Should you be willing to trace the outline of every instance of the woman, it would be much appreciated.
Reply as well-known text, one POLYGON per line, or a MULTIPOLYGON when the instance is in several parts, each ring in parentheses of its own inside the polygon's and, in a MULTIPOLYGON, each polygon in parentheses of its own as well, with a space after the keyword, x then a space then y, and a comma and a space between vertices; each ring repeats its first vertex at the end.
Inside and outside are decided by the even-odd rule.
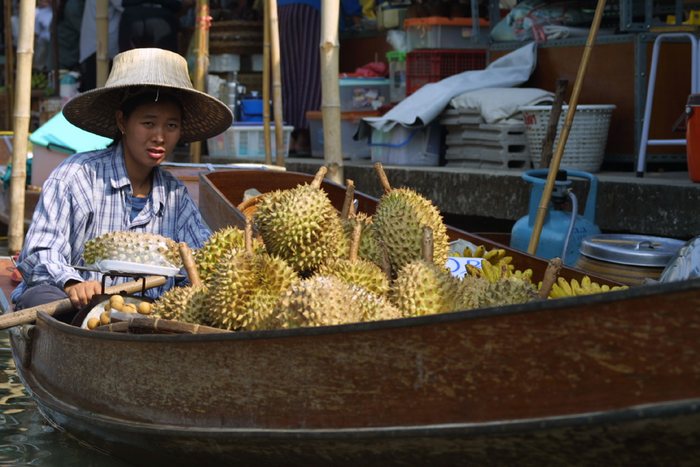
MULTIPOLYGON (((65 117, 73 124, 87 131, 113 138, 115 143, 107 149, 72 155, 55 169, 45 183, 19 258, 18 268, 24 280, 12 294, 17 310, 68 297, 75 307, 85 306, 101 290, 100 275, 93 272, 79 272, 71 265, 81 265, 84 242, 107 232, 120 230, 160 234, 195 248, 201 247, 210 233, 183 184, 158 166, 172 153, 178 141, 199 141, 219 134, 231 125, 233 115, 225 104, 192 88, 185 59, 174 53, 159 49, 135 49, 116 56, 112 70, 104 87, 81 94, 67 103, 63 110, 65 117)), ((170 281, 166 286, 148 291, 149 296, 155 297, 174 284, 170 281)))

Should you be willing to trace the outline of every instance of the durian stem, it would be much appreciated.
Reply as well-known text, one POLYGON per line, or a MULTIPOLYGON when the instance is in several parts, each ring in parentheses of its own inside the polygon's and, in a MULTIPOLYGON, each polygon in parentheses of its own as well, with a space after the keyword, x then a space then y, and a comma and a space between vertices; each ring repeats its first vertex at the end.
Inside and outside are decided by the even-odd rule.
POLYGON ((383 166, 379 161, 374 164, 375 171, 379 178, 380 183, 385 193, 388 193, 392 191, 392 188, 384 171, 383 166))
POLYGON ((433 252, 434 248, 433 237, 433 232, 431 228, 426 226, 427 227, 423 227, 422 246, 423 258, 426 262, 433 263, 433 252))
POLYGON ((357 220, 354 225, 353 231, 352 242, 351 240, 349 259, 352 264, 357 261, 359 251, 361 235, 362 231, 362 224, 357 220))
POLYGON ((381 257, 381 267, 388 280, 392 281, 392 274, 391 265, 388 252, 385 243, 382 241, 380 241, 381 257))
POLYGON ((317 189, 319 189, 324 178, 328 170, 329 169, 325 166, 321 166, 317 172, 311 184, 311 186, 317 189))
POLYGON ((553 285, 557 280, 560 271, 562 267, 562 260, 559 258, 552 258, 548 263, 544 276, 541 287, 539 291, 539 297, 542 299, 547 299, 551 291, 553 285))
POLYGON ((246 218, 246 223, 244 232, 245 234, 245 250, 247 254, 252 255, 253 253, 253 230, 252 221, 250 218, 246 218))
POLYGON ((191 251, 188 245, 184 242, 180 242, 178 245, 179 252, 184 266, 192 286, 198 287, 202 285, 202 282, 198 272, 198 270, 191 251))
POLYGON ((354 194, 354 182, 350 179, 346 179, 346 190, 345 197, 341 213, 341 218, 346 219, 349 217, 352 204, 353 204, 354 194))

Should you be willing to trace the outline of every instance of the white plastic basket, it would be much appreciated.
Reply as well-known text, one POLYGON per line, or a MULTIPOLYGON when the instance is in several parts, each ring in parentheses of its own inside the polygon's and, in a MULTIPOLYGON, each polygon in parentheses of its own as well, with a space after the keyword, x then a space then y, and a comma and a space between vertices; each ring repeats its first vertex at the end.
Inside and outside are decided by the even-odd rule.
MULTIPOLYGON (((207 140, 207 144, 209 156, 219 158, 239 160, 249 160, 260 161, 265 159, 264 134, 264 125, 260 125, 243 123, 244 124, 235 124, 222 133, 207 140)), ((289 151, 291 133, 295 127, 291 126, 283 126, 283 139, 285 151, 284 154, 286 158, 289 151)), ((270 130, 272 145, 272 158, 276 158, 276 151, 274 125, 270 125, 270 130)))
MULTIPOLYGON (((603 162, 612 112, 616 105, 579 105, 576 110, 560 165, 563 168, 569 168, 592 172, 598 172, 603 162)), ((551 106, 525 106, 520 108, 526 127, 526 134, 534 167, 539 167, 542 154, 542 145, 547 129, 551 110, 551 106)), ((556 138, 552 150, 556 151, 560 135, 568 109, 568 105, 564 105, 559 119, 556 138)))

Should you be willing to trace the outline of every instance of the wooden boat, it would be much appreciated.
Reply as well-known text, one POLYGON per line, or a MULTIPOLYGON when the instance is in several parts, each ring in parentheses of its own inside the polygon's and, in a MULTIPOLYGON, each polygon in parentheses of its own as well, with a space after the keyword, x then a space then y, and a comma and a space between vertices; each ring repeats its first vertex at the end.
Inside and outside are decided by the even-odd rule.
MULTIPOLYGON (((469 465, 691 465, 698 461, 700 448, 700 279, 632 288, 604 294, 413 318, 317 328, 196 335, 129 334, 89 331, 66 325, 41 312, 34 326, 11 329, 11 341, 19 375, 45 416, 54 424, 110 453, 144 465, 469 465)), ((219 172, 203 175, 199 201, 210 222, 228 220, 223 204, 210 205, 213 187, 223 194, 232 183, 218 184, 219 172)), ((244 183, 265 192, 265 176, 250 173, 244 183)), ((274 174, 287 182, 287 174, 274 174)))

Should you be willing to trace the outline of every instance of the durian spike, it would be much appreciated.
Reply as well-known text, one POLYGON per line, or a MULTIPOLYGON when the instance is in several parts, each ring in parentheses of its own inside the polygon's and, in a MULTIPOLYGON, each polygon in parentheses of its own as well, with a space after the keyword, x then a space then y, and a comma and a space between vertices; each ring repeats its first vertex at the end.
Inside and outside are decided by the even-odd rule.
POLYGON ((328 170, 329 169, 325 166, 321 166, 317 172, 315 176, 313 181, 311 182, 311 186, 318 189, 321 187, 321 184, 328 170))
POLYGON ((199 275, 198 270, 191 251, 188 245, 184 242, 180 242, 178 245, 179 252, 184 266, 190 281, 193 286, 198 287, 202 285, 202 282, 199 275))
POLYGON ((358 257, 362 227, 361 223, 359 221, 355 221, 353 232, 352 239, 350 247, 349 260, 352 263, 356 262, 358 257))
POLYGON ((354 188, 354 182, 350 179, 346 179, 346 188, 345 197, 341 213, 341 219, 347 219, 350 215, 352 208, 353 210, 354 188))
POLYGON ((248 255, 253 255, 253 224, 251 218, 247 216, 246 221, 245 228, 244 232, 245 250, 248 255))
POLYGON ((384 171, 383 166, 380 161, 374 164, 375 171, 379 178, 380 183, 385 193, 388 193, 392 191, 392 188, 384 171))
POLYGON ((424 227, 423 230, 422 242, 422 246, 423 258, 426 262, 433 263, 433 246, 434 248, 433 239, 433 230, 429 227, 424 227))
POLYGON ((548 263, 544 276, 541 287, 539 291, 539 297, 542 299, 547 299, 551 291, 553 285, 557 280, 560 271, 562 267, 562 260, 559 258, 552 258, 548 263))

